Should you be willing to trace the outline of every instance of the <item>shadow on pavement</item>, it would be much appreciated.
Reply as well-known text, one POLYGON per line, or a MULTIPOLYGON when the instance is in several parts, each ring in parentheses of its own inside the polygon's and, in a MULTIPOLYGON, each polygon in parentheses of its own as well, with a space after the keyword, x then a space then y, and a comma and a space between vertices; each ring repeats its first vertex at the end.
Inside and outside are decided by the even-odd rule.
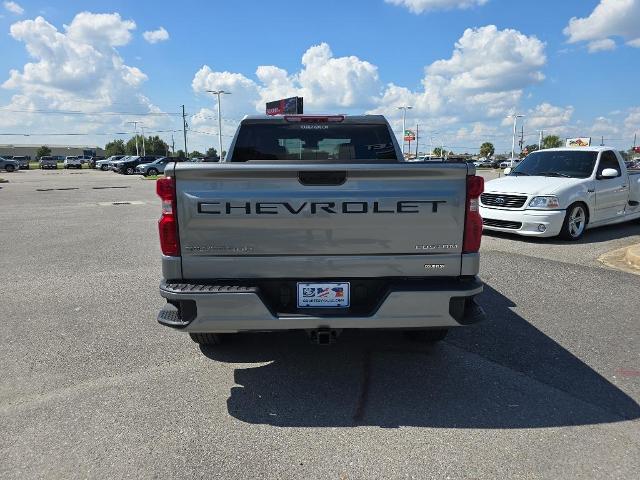
POLYGON ((228 400, 228 411, 234 417, 244 422, 287 427, 297 426, 318 427, 373 425, 384 427, 415 426, 443 428, 536 428, 616 422, 640 417, 640 406, 631 398, 557 343, 511 310, 514 303, 487 285, 480 302, 489 314, 489 320, 481 324, 452 331, 445 342, 432 346, 406 341, 399 332, 344 332, 335 345, 324 347, 312 346, 301 332, 239 335, 229 343, 215 348, 202 347, 203 353, 212 360, 236 363, 263 363, 257 366, 236 368, 234 376, 235 384, 228 400))
POLYGON ((484 230, 482 235, 493 237, 518 241, 525 243, 562 245, 573 244, 589 244, 605 242, 624 238, 636 235, 640 235, 640 222, 636 221, 632 221, 625 223, 599 227, 586 231, 581 239, 577 241, 566 241, 556 238, 543 238, 527 237, 514 234, 484 230))

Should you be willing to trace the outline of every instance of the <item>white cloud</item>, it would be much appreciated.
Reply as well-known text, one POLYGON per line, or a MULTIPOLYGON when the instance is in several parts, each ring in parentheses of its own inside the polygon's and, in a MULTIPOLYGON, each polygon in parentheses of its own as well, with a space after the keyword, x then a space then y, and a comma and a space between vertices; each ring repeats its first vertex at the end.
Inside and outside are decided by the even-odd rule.
POLYGON ((486 4, 489 0, 384 0, 388 3, 405 7, 415 14, 419 14, 430 11, 437 10, 464 9, 472 7, 479 6, 486 4))
POLYGON ((588 49, 589 53, 594 53, 602 51, 607 51, 615 49, 616 47, 615 41, 606 37, 605 39, 595 40, 588 43, 588 49))
MULTIPOLYGON (((97 115, 101 112, 117 110, 134 111, 144 113, 160 111, 138 89, 148 78, 138 67, 127 65, 116 48, 127 44, 131 39, 131 31, 135 29, 135 22, 122 19, 118 13, 98 14, 83 12, 76 15, 69 25, 60 30, 40 16, 32 20, 19 21, 10 27, 10 35, 17 41, 23 43, 33 60, 27 63, 20 69, 12 69, 1 87, 14 92, 10 103, 2 108, 10 110, 68 110, 88 112, 92 116, 80 116, 42 115, 20 112, 14 112, 7 116, 3 115, 0 124, 4 126, 19 126, 23 130, 51 132, 66 130, 80 133, 104 130, 122 130, 128 117, 97 115)), ((150 128, 157 122, 153 117, 146 122, 150 128)))
POLYGON ((17 3, 13 1, 4 1, 3 4, 4 8, 8 11, 14 14, 18 15, 22 15, 24 12, 24 8, 22 7, 17 3))
POLYGON ((157 29, 152 31, 145 31, 143 34, 143 38, 149 43, 154 44, 160 42, 165 41, 169 39, 169 32, 162 26, 157 29))
POLYGON ((622 37, 627 41, 627 45, 640 48, 640 0, 601 0, 590 15, 584 18, 573 17, 563 31, 568 38, 569 43, 575 43, 585 41, 589 42, 589 51, 594 52, 612 49, 615 42, 610 37, 622 37))
POLYGON ((412 92, 407 89, 392 84, 388 86, 374 111, 392 116, 398 116, 396 105, 407 104, 414 106, 414 114, 445 117, 462 116, 469 121, 502 116, 517 105, 526 87, 540 82, 545 78, 541 70, 546 62, 543 43, 534 36, 527 36, 513 29, 498 30, 493 24, 475 29, 467 29, 456 43, 451 58, 436 61, 425 68, 425 76, 422 81, 424 91, 412 92))
POLYGON ((291 75, 284 69, 274 66, 259 66, 256 71, 257 82, 239 73, 215 71, 206 64, 195 74, 192 84, 193 91, 201 93, 210 90, 224 89, 232 92, 234 98, 228 102, 233 103, 246 113, 249 105, 251 111, 264 111, 264 102, 288 96, 297 95, 303 96, 307 108, 315 111, 354 108, 363 109, 374 104, 380 91, 377 67, 354 56, 342 57, 334 57, 329 46, 325 43, 308 48, 302 57, 302 69, 291 75))
MULTIPOLYGON (((526 124, 527 128, 536 130, 543 129, 554 129, 563 128, 570 124, 572 116, 574 112, 574 106, 563 107, 555 106, 545 102, 528 111, 524 120, 526 124)), ((509 119, 509 124, 511 124, 511 119, 509 119)))

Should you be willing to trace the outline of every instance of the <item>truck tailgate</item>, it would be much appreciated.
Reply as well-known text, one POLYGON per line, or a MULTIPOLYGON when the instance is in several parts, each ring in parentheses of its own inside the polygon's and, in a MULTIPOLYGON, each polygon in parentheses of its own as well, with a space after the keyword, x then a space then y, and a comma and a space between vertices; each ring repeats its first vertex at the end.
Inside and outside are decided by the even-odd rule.
POLYGON ((267 164, 266 163, 178 164, 175 168, 178 227, 180 238, 183 279, 272 277, 309 278, 345 276, 451 276, 460 274, 464 225, 467 166, 463 164, 435 164, 413 163, 378 164, 267 164))

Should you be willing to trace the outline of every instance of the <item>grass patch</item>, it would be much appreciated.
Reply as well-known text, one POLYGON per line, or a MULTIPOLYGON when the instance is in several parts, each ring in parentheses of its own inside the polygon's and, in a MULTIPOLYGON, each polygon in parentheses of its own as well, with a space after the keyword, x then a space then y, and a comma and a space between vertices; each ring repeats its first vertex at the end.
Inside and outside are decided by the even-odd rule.
POLYGON ((142 176, 141 179, 146 180, 157 180, 158 178, 162 178, 165 176, 163 175, 150 175, 148 176, 142 176))

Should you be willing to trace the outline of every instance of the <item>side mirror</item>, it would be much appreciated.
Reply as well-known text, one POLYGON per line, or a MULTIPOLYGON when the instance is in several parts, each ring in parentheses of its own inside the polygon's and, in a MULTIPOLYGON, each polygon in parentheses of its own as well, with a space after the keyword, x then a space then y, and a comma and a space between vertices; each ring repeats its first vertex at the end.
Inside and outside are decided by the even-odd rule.
POLYGON ((504 173, 505 175, 509 175, 511 173, 512 169, 511 167, 507 167, 506 169, 505 167, 504 173))
POLYGON ((617 177, 619 172, 615 169, 611 168, 604 168, 600 175, 600 178, 604 179, 608 179, 617 177))

